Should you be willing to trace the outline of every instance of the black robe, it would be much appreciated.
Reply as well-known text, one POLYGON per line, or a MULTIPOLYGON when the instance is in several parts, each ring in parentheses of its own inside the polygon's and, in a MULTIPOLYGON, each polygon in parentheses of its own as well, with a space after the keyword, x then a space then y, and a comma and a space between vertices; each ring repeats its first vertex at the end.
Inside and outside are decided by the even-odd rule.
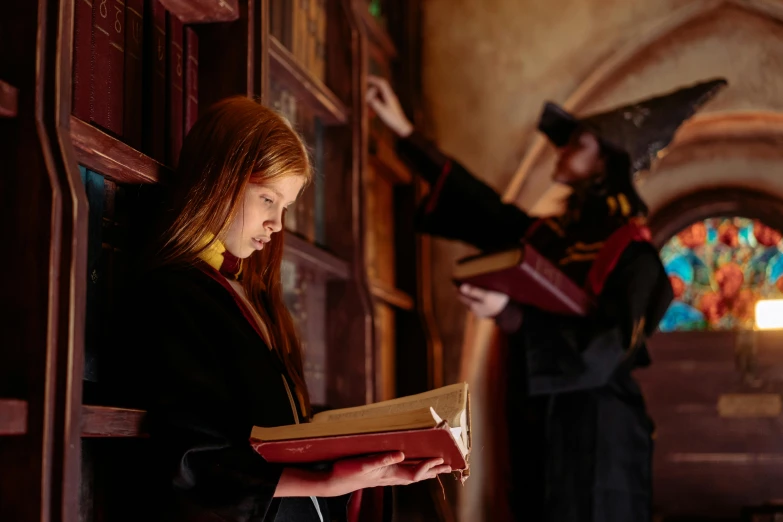
MULTIPOLYGON (((149 410, 146 421, 153 450, 147 475, 151 486, 150 500, 163 508, 154 510, 161 522, 209 521, 230 522, 318 522, 319 518, 311 498, 273 498, 283 466, 267 463, 250 448, 249 437, 253 425, 268 427, 295 423, 294 385, 279 357, 271 351, 242 312, 231 293, 215 279, 197 267, 161 268, 144 277, 127 298, 129 306, 124 318, 127 334, 121 359, 115 357, 111 366, 120 386, 133 386, 133 403, 149 410)), ((324 521, 345 520, 347 496, 334 499, 317 499, 324 521)))
MULTIPOLYGON (((647 241, 629 242, 604 282, 595 311, 588 317, 561 316, 511 302, 497 318, 499 329, 507 334, 507 353, 498 366, 505 369, 507 434, 510 465, 508 499, 514 519, 536 522, 643 522, 651 520, 651 467, 653 423, 647 414, 642 394, 631 373, 634 368, 650 364, 644 340, 655 331, 672 298, 672 290, 656 249, 647 241)), ((612 213, 600 211, 604 198, 593 198, 582 217, 561 227, 555 219, 527 237, 534 220, 515 206, 503 203, 498 194, 416 134, 398 144, 398 152, 431 183, 430 195, 418 211, 418 225, 421 232, 466 242, 484 250, 501 249, 526 238, 554 262, 566 261, 572 248, 604 240, 621 225, 612 213)), ((564 264, 563 271, 580 284, 585 284, 590 262, 564 264)))

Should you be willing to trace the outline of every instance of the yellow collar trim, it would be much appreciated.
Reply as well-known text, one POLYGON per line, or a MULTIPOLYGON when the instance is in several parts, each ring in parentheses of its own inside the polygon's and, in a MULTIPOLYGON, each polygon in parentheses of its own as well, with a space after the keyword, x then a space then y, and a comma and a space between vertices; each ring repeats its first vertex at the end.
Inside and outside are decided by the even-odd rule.
MULTIPOLYGON (((200 246, 202 247, 206 246, 206 249, 202 250, 198 257, 218 272, 220 272, 225 259, 223 255, 226 250, 225 245, 219 239, 215 239, 215 235, 210 232, 206 232, 203 238, 200 246)), ((240 260, 239 270, 236 275, 237 278, 242 272, 243 264, 240 260)))

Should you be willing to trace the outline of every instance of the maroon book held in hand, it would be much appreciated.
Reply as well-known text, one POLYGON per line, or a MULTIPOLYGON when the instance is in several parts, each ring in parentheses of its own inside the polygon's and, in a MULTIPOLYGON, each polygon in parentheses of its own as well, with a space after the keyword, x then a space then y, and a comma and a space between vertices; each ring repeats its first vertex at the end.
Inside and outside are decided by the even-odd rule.
POLYGON ((459 383, 423 393, 353 408, 326 411, 315 415, 310 423, 266 428, 257 426, 252 429, 250 443, 254 450, 268 462, 290 464, 331 462, 339 459, 399 451, 403 451, 407 464, 439 457, 465 480, 469 474, 469 458, 471 446, 469 392, 467 383, 459 383))
POLYGON ((549 312, 568 315, 586 315, 592 306, 594 300, 587 292, 570 279, 550 261, 528 244, 523 243, 518 246, 507 250, 468 257, 458 261, 453 273, 453 279, 459 284, 467 284, 472 286, 505 294, 518 303, 531 306, 549 312))

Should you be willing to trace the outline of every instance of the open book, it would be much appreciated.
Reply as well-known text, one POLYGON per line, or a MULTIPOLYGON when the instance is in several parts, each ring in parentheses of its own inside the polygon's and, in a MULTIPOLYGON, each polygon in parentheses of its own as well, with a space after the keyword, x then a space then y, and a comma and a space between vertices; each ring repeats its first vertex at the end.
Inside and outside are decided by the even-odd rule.
POLYGON ((518 246, 499 252, 484 253, 459 260, 453 271, 453 279, 458 284, 466 283, 473 286, 506 294, 514 301, 546 311, 568 315, 586 315, 593 304, 592 299, 587 292, 570 279, 556 266, 528 244, 523 243, 518 246))
POLYGON ((408 462, 440 457, 455 471, 462 471, 463 481, 468 475, 468 463, 471 443, 469 393, 467 383, 459 383, 423 393, 357 407, 326 411, 315 415, 310 423, 267 428, 255 426, 252 430, 250 439, 253 449, 269 462, 286 463, 311 463, 331 461, 348 457, 402 450, 408 462))

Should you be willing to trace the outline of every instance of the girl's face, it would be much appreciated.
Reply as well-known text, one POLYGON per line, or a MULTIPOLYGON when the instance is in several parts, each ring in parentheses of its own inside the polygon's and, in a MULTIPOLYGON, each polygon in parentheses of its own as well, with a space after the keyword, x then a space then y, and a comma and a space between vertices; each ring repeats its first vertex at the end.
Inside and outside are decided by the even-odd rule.
POLYGON ((255 251, 263 249, 265 244, 270 242, 272 234, 282 231, 283 226, 282 221, 284 211, 294 203, 305 182, 304 176, 292 175, 279 178, 273 181, 257 184, 249 183, 244 194, 242 202, 235 218, 229 226, 224 242, 227 250, 234 255, 240 258, 247 258, 255 251))
POLYGON ((569 144, 559 150, 559 158, 553 178, 556 182, 568 185, 574 185, 593 176, 601 168, 601 154, 600 145, 596 137, 588 132, 582 132, 569 144))

